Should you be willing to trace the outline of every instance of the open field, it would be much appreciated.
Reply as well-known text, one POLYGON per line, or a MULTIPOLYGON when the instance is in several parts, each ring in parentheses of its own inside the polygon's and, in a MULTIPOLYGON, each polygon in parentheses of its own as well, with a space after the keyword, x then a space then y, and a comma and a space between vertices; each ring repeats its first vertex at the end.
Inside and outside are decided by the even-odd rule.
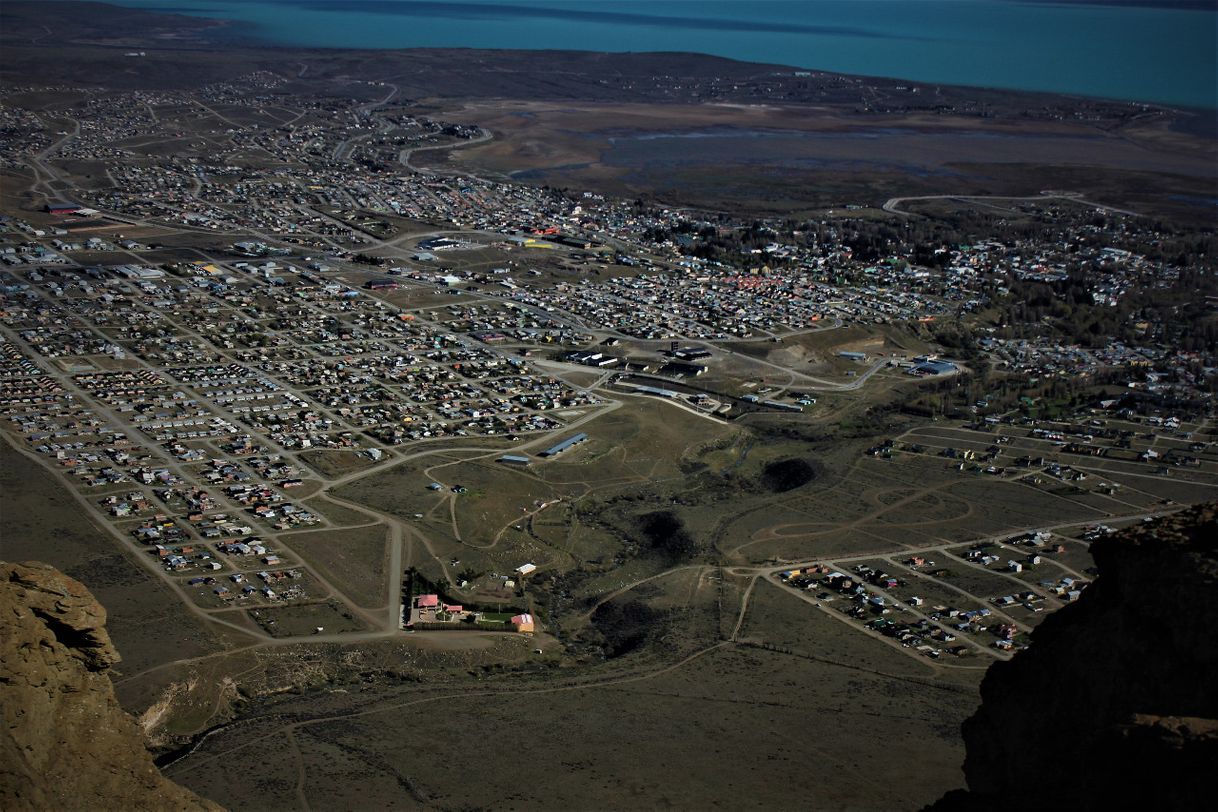
POLYGON ((728 430, 723 426, 673 407, 651 401, 638 401, 595 418, 583 427, 591 439, 555 458, 535 461, 527 470, 496 463, 499 452, 470 452, 428 455, 358 480, 338 490, 335 494, 410 519, 421 513, 421 523, 431 531, 473 549, 495 548, 502 541, 512 544, 518 533, 513 526, 532 519, 541 524, 551 524, 548 505, 616 489, 681 480, 679 463, 687 449, 697 448, 728 430), (434 481, 442 486, 437 491, 428 488, 434 481), (461 494, 452 492, 457 486, 467 490, 461 494))
POLYGON ((927 344, 901 330, 883 326, 851 325, 834 329, 826 324, 822 329, 785 336, 779 344, 756 342, 730 342, 723 345, 734 352, 767 361, 785 368, 798 369, 814 374, 835 374, 840 376, 844 370, 859 368, 859 363, 837 357, 837 353, 845 351, 863 352, 872 357, 897 353, 907 357, 927 352, 927 344))
MULTIPOLYGON (((682 808, 713 806, 724 791, 768 805, 790 802, 792 776, 799 775, 801 802, 847 809, 921 805, 960 781, 955 728, 971 706, 974 688, 956 680, 939 685, 929 674, 890 674, 858 662, 859 648, 884 648, 868 638, 847 635, 819 646, 816 660, 753 648, 714 648, 686 664, 589 680, 585 687, 565 686, 561 676, 513 686, 484 682, 475 690, 393 689, 354 716, 346 709, 351 701, 336 694, 300 707, 306 718, 286 729, 275 716, 251 717, 236 735, 222 731, 168 771, 173 778, 235 809, 275 806, 302 798, 317 806, 352 804, 347 776, 360 774, 359 803, 483 806, 511 802, 523 805, 581 807, 591 786, 616 796, 662 799, 682 808), (460 780, 465 770, 440 748, 418 748, 388 730, 411 729, 428 741, 462 742, 472 718, 487 741, 528 741, 535 762, 563 764, 563 769, 539 772, 524 790, 519 785, 518 756, 512 748, 490 748, 479 754, 479 781, 460 780), (234 757, 256 742, 262 756, 259 767, 234 757), (642 737, 654 743, 646 754, 630 744, 642 737), (584 742, 578 757, 569 750, 570 741, 584 742), (816 708, 834 708, 830 716, 817 715, 816 708), (217 757, 230 763, 217 770, 217 757)), ((277 714, 294 713, 292 699, 278 704, 277 714)))
POLYGON ((319 497, 315 497, 304 502, 309 508, 327 519, 336 527, 348 527, 368 524, 372 519, 367 515, 359 511, 344 506, 333 501, 319 497))
POLYGON ((322 570, 343 593, 359 606, 366 608, 384 606, 387 578, 391 576, 386 571, 387 559, 386 528, 380 524, 357 529, 300 533, 290 536, 291 547, 308 563, 322 570))
POLYGON ((887 155, 901 155, 901 163, 886 167, 931 169, 969 162, 1021 163, 1033 155, 1051 154, 1060 163, 1082 162, 1164 172, 1189 172, 1201 165, 1178 158, 1178 150, 1165 150, 1152 158, 1161 140, 1155 132, 1132 131, 1125 138, 1107 137, 1084 125, 1065 122, 986 123, 940 116, 873 117, 864 128, 852 117, 821 109, 776 105, 671 105, 662 109, 647 105, 556 105, 533 102, 474 102, 451 108, 449 114, 479 121, 502 136, 493 144, 451 154, 454 161, 540 178, 551 168, 608 166, 644 170, 667 163, 766 163, 780 156, 782 161, 806 161, 830 167, 836 164, 884 169, 887 155))
POLYGON ((257 624, 276 637, 297 637, 309 634, 320 628, 329 633, 337 633, 366 630, 367 626, 334 600, 325 602, 283 606, 266 606, 248 610, 251 616, 257 624))
POLYGON ((329 478, 333 478, 357 472, 372 465, 372 461, 364 455, 348 451, 316 451, 300 455, 302 459, 324 476, 329 478))
POLYGON ((884 546, 876 541, 888 542, 889 549, 920 546, 928 541, 946 542, 988 536, 1030 525, 1063 523, 1103 518, 1102 511, 1019 484, 957 471, 937 460, 902 456, 886 462, 861 457, 853 461, 848 472, 827 489, 772 498, 773 507, 764 513, 752 512, 728 525, 727 533, 741 540, 728 548, 752 561, 777 556, 791 561, 851 551, 849 546, 843 547, 840 539, 853 537, 860 552, 884 546))
POLYGON ((827 207, 844 195, 877 206, 902 186, 914 195, 919 186, 963 194, 1032 194, 1043 188, 1083 189, 1114 204, 1139 205, 1198 216, 1173 198, 1183 183, 1204 197, 1214 180, 1212 149, 1153 124, 1108 133, 1082 122, 987 122, 947 116, 904 115, 857 118, 831 109, 772 105, 699 105, 577 104, 495 100, 445 105, 445 114, 477 121, 497 135, 492 143, 454 152, 435 153, 442 165, 530 182, 588 187, 615 194, 652 193, 664 199, 696 200, 710 207, 744 206, 764 210, 806 210, 827 207), (716 166, 713 182, 705 170, 716 166), (1171 175, 1171 186, 1157 179, 1171 175))

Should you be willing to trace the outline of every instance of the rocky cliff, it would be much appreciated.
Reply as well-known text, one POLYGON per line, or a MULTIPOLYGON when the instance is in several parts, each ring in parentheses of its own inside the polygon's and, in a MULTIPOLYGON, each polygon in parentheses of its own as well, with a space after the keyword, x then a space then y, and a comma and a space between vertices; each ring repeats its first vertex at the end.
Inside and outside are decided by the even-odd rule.
POLYGON ((1218 661, 1218 505, 1210 503, 1097 540, 1091 549, 1101 574, 1077 603, 1049 616, 1033 634, 1031 646, 1008 661, 991 666, 981 686, 981 708, 963 724, 968 791, 949 794, 934 809, 1026 809, 1051 803, 1054 807, 1079 810, 1204 808, 1213 800, 1205 778, 1218 762, 1218 691, 1214 690, 1218 661))
POLYGON ((98 809, 219 810, 218 806, 161 777, 145 747, 142 732, 116 701, 107 670, 120 659, 105 630, 106 612, 82 584, 42 563, 12 564, 0 562, 0 701, 5 724, 0 741, 0 810, 98 809))

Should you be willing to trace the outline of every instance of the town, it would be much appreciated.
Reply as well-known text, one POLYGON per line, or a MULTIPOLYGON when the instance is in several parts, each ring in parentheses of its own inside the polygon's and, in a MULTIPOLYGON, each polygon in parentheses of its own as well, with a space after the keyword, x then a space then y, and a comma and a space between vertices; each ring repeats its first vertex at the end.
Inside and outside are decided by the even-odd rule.
MULTIPOLYGON (((758 414, 817 416, 825 400, 867 399, 869 390, 913 386, 909 409, 964 422, 920 427, 871 449, 874 457, 921 455, 967 471, 1105 505, 1105 516, 1139 518, 1159 502, 1201 499, 1218 485, 1212 430, 1213 347, 1176 342, 1179 326, 1148 307, 1129 338, 1080 342, 1057 331, 986 326, 982 312, 1034 320, 1019 286, 1075 283, 1094 309, 1174 286, 1198 271, 1162 226, 1061 192, 1012 203, 1007 216, 1042 224, 1035 232, 957 243, 875 237, 878 220, 855 207, 815 223, 749 221, 415 166, 420 151, 456 150, 494 137, 474 122, 439 121, 394 104, 392 87, 374 88, 378 103, 282 96, 276 75, 255 74, 194 93, 146 92, 83 100, 54 115, 5 103, 6 167, 33 166, 42 212, 10 211, 0 223, 4 351, 0 406, 21 448, 55 471, 116 534, 143 550, 184 598, 210 616, 246 615, 267 634, 377 634, 404 628, 437 630, 472 614, 431 594, 411 596, 389 577, 373 602, 345 593, 312 540, 360 523, 335 488, 451 442, 491 439, 505 468, 528 471, 587 436, 611 447, 595 419, 627 403, 651 399, 725 425, 758 414), (1109 386, 1112 396, 1077 397, 1086 386, 1109 386)), ((782 583, 836 604, 865 629, 929 655, 1008 652, 1040 614, 1087 584, 1085 570, 977 541, 968 553, 929 544, 912 561, 936 554, 940 570, 891 558, 850 558, 782 572, 782 583), (953 568, 1002 570, 979 589, 938 575, 949 558, 953 568)), ((470 627, 534 628, 537 595, 512 582, 512 614, 489 612, 470 627)), ((503 584, 471 585, 443 568, 465 604, 501 594, 503 584)), ((12 91, 55 98, 76 89, 28 87, 12 91)), ((400 571, 405 545, 396 533, 389 564, 400 571)), ((432 482, 449 504, 468 489, 432 482)), ((914 202, 882 215, 901 224, 914 202)))
POLYGON ((2 808, 413 809, 765 808, 896 809, 1200 807, 1207 790, 1196 769, 1217 715, 1206 680, 1218 506, 1218 299, 1212 11, 1190 3, 891 3, 881 10, 821 0, 739 3, 176 3, 4 0, 0 15, 0 489, 3 493, 0 689, 16 760, 0 785, 2 808))

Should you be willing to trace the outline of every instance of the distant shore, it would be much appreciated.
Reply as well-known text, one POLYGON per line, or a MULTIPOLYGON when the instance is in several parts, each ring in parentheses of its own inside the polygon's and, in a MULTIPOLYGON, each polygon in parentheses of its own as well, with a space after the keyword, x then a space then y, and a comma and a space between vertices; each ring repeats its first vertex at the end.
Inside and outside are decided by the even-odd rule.
POLYGON ((176 4, 150 0, 116 0, 126 10, 171 13, 195 20, 225 17, 235 21, 224 41, 258 47, 384 50, 419 48, 460 48, 539 51, 576 48, 603 53, 690 52, 752 62, 771 62, 850 75, 889 77, 913 82, 1051 93, 1198 108, 1218 108, 1218 3, 1196 0, 1156 3, 1145 0, 1083 0, 1055 3, 930 0, 885 4, 885 15, 866 10, 870 3, 843 3, 826 0, 756 0, 750 3, 725 0, 704 8, 662 0, 646 5, 628 4, 610 9, 559 0, 547 6, 486 2, 412 3, 375 2, 297 3, 290 0, 197 0, 176 4))

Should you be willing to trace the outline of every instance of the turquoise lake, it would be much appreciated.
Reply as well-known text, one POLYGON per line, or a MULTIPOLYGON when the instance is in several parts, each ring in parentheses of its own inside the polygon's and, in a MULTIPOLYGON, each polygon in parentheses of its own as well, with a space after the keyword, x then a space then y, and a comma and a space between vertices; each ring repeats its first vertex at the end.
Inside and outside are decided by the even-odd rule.
POLYGON ((1082 0, 1051 2, 1020 0, 618 0, 476 0, 185 0, 110 0, 116 4, 238 21, 242 35, 268 44, 313 47, 358 48, 463 47, 501 49, 570 49, 604 51, 685 51, 813 69, 963 85, 1044 91, 1209 108, 1218 107, 1218 3, 1207 0, 1082 0))

